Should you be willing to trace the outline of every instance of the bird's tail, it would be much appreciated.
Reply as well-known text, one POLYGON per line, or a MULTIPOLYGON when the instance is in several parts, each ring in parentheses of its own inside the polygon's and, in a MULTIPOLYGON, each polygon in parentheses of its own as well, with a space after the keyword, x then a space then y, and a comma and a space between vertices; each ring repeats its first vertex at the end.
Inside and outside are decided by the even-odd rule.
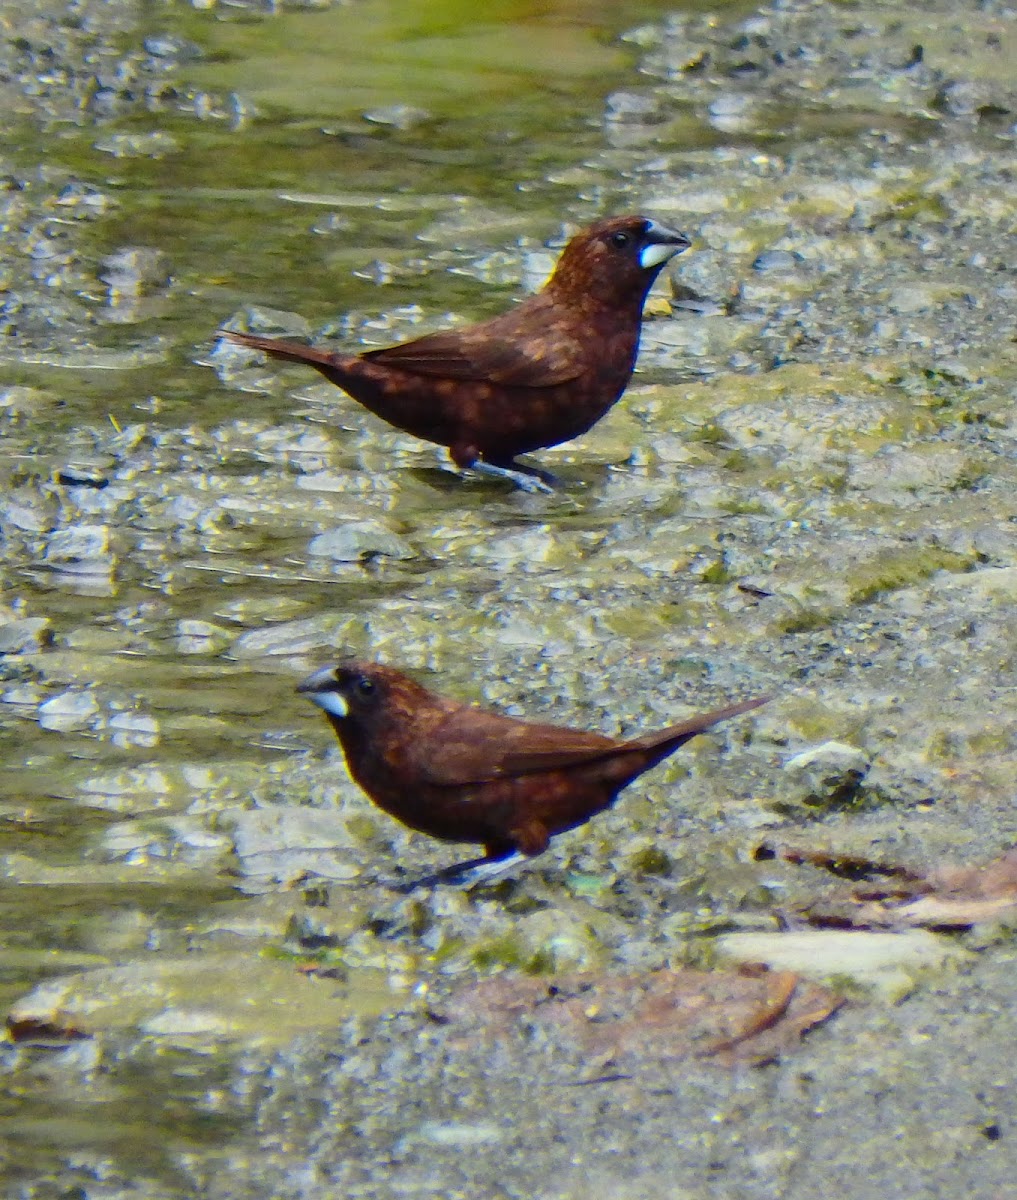
POLYGON ((629 741, 625 744, 628 749, 648 753, 647 766, 668 756, 694 737, 723 721, 761 706, 772 698, 767 696, 736 703, 707 713, 694 716, 685 721, 629 741))
POLYGON ((632 750, 654 750, 659 746, 667 746, 667 752, 677 749, 699 733, 703 733, 731 716, 738 716, 771 701, 771 696, 760 696, 754 700, 743 700, 735 704, 730 704, 725 708, 715 708, 713 713, 701 713, 697 716, 690 716, 687 721, 680 721, 678 725, 670 725, 664 730, 658 730, 654 733, 645 733, 642 738, 634 738, 625 744, 632 750))
POLYGON ((316 349, 294 342, 227 330, 220 330, 218 336, 237 344, 264 352, 274 358, 326 368, 333 366, 337 356, 332 352, 316 349))

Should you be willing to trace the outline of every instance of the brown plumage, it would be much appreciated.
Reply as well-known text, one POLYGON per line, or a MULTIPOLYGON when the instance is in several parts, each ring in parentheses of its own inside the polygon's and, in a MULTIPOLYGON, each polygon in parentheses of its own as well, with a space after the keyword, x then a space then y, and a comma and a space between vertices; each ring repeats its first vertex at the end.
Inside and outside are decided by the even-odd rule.
POLYGON ((539 855, 554 835, 576 827, 610 806, 623 788, 692 738, 719 722, 760 706, 765 698, 740 702, 634 739, 617 740, 598 733, 518 720, 437 696, 397 670, 373 663, 349 662, 311 674, 297 689, 323 710, 342 744, 350 774, 376 805, 412 829, 449 841, 481 844, 489 862, 517 853, 539 855))
POLYGON ((223 330, 223 338, 277 358, 310 365, 372 412, 403 431, 446 447, 458 467, 478 466, 544 479, 543 472, 515 463, 516 456, 566 441, 587 431, 622 395, 635 365, 643 306, 648 290, 665 263, 691 245, 688 238, 640 215, 603 219, 571 239, 544 289, 504 314, 468 328, 438 332, 410 342, 358 355, 310 348, 297 343, 223 330))

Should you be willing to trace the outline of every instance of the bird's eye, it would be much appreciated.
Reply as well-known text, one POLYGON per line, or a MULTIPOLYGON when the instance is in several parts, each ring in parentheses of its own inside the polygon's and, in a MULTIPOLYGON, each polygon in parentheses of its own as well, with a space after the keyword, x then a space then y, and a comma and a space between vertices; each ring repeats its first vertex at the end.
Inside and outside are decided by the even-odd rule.
POLYGON ((623 231, 619 231, 611 234, 610 241, 613 246, 618 249, 623 249, 628 246, 631 240, 631 235, 623 231))
POLYGON ((373 695, 376 689, 374 681, 365 676, 359 676, 355 685, 358 696, 369 697, 373 695))

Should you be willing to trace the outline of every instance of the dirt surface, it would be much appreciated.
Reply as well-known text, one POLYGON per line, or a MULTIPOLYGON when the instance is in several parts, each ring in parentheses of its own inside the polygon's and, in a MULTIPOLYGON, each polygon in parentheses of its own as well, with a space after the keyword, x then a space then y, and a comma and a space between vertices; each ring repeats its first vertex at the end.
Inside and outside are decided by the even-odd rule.
POLYGON ((18 1197, 659 1197, 707 1200, 963 1197, 998 1200, 1013 1193, 1015 981, 1011 906, 994 893, 950 926, 886 932, 893 879, 969 879, 961 868, 1002 860, 1017 835, 1017 419, 1015 38, 1012 12, 994 4, 783 6, 746 13, 668 15, 638 7, 620 44, 585 26, 555 74, 511 75, 523 49, 543 65, 571 10, 511 26, 512 56, 486 26, 451 36, 435 12, 393 32, 372 5, 148 7, 126 2, 5 6, 0 93, 11 119, 1 152, 0 490, 0 966, 12 1034, 3 1046, 0 1175, 18 1197), (696 242, 650 299, 638 377, 620 405, 585 438, 536 457, 566 483, 548 498, 449 472, 431 449, 378 423, 328 385, 211 343, 226 319, 368 347, 489 314, 541 280, 570 229, 606 212, 639 210, 693 233, 696 242), (292 685, 344 650, 413 670, 434 689, 541 719, 632 735, 747 695, 773 694, 769 706, 701 738, 513 879, 469 894, 443 887, 402 897, 385 885, 447 865, 457 851, 402 831, 349 783, 329 731, 292 685), (653 1020, 673 1038, 682 989, 653 990, 690 969, 715 981, 707 1044, 773 1033, 772 1054, 656 1053, 653 1020), (323 69, 314 49, 357 34, 366 63, 399 60, 370 95, 352 87, 332 121, 299 110, 300 79, 323 69), (873 929, 803 930, 807 911, 856 926, 858 867, 886 868, 873 929), (754 960, 771 964, 770 981, 729 1009, 724 986, 754 960), (457 78, 405 85, 407 48, 457 78), (470 79, 477 111, 451 102, 470 79))

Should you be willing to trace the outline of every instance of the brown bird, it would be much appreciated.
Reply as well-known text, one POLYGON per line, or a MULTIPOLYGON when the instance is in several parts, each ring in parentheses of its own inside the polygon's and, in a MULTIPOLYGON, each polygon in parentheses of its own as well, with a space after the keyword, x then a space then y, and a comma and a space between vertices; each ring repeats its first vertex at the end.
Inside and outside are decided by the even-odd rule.
POLYGON ((542 471, 515 462, 515 456, 570 440, 591 428, 621 396, 630 379, 637 357, 642 309, 649 288, 667 261, 690 246, 689 238, 642 216, 621 216, 596 223, 570 240, 545 288, 505 314, 473 326, 434 333, 403 344, 358 355, 311 348, 292 342, 225 330, 219 336, 278 358, 312 366, 362 405, 400 430, 448 448, 455 465, 511 477, 516 485, 533 489, 554 479, 542 471))
POLYGON ((530 723, 437 696, 397 670, 373 663, 350 662, 316 671, 296 688, 323 710, 341 742, 350 774, 375 804, 410 828, 447 841, 483 844, 485 855, 417 883, 469 872, 496 862, 499 872, 523 856, 540 855, 554 835, 581 825, 611 805, 624 787, 696 736, 719 722, 760 706, 767 698, 744 701, 687 720, 657 732, 625 741, 566 727, 530 723))

